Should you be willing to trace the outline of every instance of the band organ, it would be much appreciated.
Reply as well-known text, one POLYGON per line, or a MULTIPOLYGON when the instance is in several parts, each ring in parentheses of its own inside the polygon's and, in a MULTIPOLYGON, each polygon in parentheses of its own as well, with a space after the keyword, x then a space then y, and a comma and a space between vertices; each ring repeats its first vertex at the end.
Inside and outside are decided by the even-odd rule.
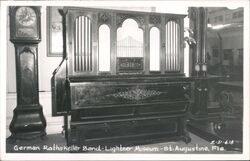
POLYGON ((65 129, 68 144, 84 145, 109 144, 117 143, 120 144, 144 144, 148 142, 162 140, 172 140, 181 139, 187 143, 191 140, 186 129, 186 117, 192 96, 191 87, 193 86, 193 82, 191 78, 185 76, 183 72, 183 61, 184 57, 183 53, 184 15, 160 13, 127 11, 118 10, 66 7, 63 10, 63 21, 64 57, 58 68, 54 71, 52 79, 52 108, 53 116, 65 116, 65 129))

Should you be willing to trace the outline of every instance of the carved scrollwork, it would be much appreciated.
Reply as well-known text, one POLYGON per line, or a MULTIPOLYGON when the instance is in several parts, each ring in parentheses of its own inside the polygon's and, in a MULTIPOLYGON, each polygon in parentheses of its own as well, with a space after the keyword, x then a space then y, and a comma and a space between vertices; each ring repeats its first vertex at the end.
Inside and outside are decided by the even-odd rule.
POLYGON ((140 16, 136 16, 135 18, 137 21, 138 23, 139 21, 139 25, 140 27, 144 26, 145 22, 144 18, 140 16))
POLYGON ((122 98, 130 100, 137 101, 143 100, 151 97, 161 95, 162 93, 162 92, 154 90, 150 90, 144 89, 137 87, 136 88, 128 90, 129 91, 125 91, 112 94, 113 97, 118 98, 122 98))
POLYGON ((116 21, 116 23, 117 27, 121 27, 123 22, 127 19, 130 18, 134 19, 138 24, 139 27, 142 28, 145 26, 145 22, 144 17, 140 16, 136 16, 131 14, 117 14, 116 21))
POLYGON ((20 49, 20 54, 25 53, 30 53, 34 55, 35 51, 35 48, 33 47, 27 46, 25 46, 20 49))
POLYGON ((117 15, 116 20, 116 24, 119 28, 121 26, 124 20, 128 18, 128 16, 127 15, 120 14, 118 15, 117 15))
POLYGON ((99 18, 99 22, 103 23, 107 23, 110 22, 111 16, 110 14, 105 12, 106 13, 99 13, 98 18, 99 18))

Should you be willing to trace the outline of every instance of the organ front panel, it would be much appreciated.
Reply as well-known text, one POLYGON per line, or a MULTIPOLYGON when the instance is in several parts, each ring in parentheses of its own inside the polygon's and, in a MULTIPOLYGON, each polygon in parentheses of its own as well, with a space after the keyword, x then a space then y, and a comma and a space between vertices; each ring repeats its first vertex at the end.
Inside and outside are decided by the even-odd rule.
POLYGON ((96 10, 89 9, 79 10, 75 8, 68 8, 66 16, 66 44, 70 44, 66 48, 66 54, 69 59, 70 68, 69 73, 71 75, 81 75, 83 74, 98 75, 102 73, 102 61, 103 58, 101 53, 106 53, 112 63, 108 64, 105 71, 113 75, 120 74, 153 74, 149 71, 158 71, 163 74, 172 73, 183 73, 183 20, 185 15, 164 14, 135 12, 109 10, 95 9, 96 10), (155 64, 151 62, 153 52, 159 60, 154 60, 155 64), (101 41, 104 34, 108 42, 101 41), (105 48, 101 45, 105 43, 105 48), (109 31, 109 35, 105 34, 109 31), (154 53, 155 49, 158 53, 154 53), (105 29, 103 29, 105 24, 105 29))

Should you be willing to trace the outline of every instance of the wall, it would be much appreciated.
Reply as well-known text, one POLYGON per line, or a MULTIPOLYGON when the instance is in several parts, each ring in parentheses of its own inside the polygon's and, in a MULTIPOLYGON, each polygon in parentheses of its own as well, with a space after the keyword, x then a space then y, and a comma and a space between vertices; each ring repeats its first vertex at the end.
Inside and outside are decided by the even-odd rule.
MULTIPOLYGON (((243 32, 242 28, 237 28, 239 29, 232 29, 228 31, 224 32, 219 32, 220 36, 221 36, 222 46, 222 50, 225 49, 243 49, 243 32)), ((220 43, 218 35, 217 36, 216 32, 209 32, 208 36, 207 45, 207 52, 209 52, 210 56, 211 56, 212 52, 212 48, 219 48, 219 43, 220 43)), ((211 57, 211 61, 212 65, 215 64, 219 63, 219 56, 216 61, 215 59, 216 58, 211 57)))
POLYGON ((235 48, 238 49, 243 48, 243 32, 242 28, 241 31, 239 28, 239 30, 223 33, 221 34, 222 40, 222 44, 223 42, 222 47, 224 49, 231 49, 235 48))

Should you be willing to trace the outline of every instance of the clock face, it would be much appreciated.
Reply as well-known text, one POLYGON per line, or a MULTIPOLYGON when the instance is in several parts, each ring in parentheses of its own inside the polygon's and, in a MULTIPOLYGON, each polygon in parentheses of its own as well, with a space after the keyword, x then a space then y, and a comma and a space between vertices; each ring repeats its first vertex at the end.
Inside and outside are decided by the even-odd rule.
POLYGON ((16 14, 16 19, 18 22, 20 24, 24 26, 29 26, 33 25, 36 21, 36 17, 37 19, 35 11, 30 7, 21 7, 17 9, 16 14))

